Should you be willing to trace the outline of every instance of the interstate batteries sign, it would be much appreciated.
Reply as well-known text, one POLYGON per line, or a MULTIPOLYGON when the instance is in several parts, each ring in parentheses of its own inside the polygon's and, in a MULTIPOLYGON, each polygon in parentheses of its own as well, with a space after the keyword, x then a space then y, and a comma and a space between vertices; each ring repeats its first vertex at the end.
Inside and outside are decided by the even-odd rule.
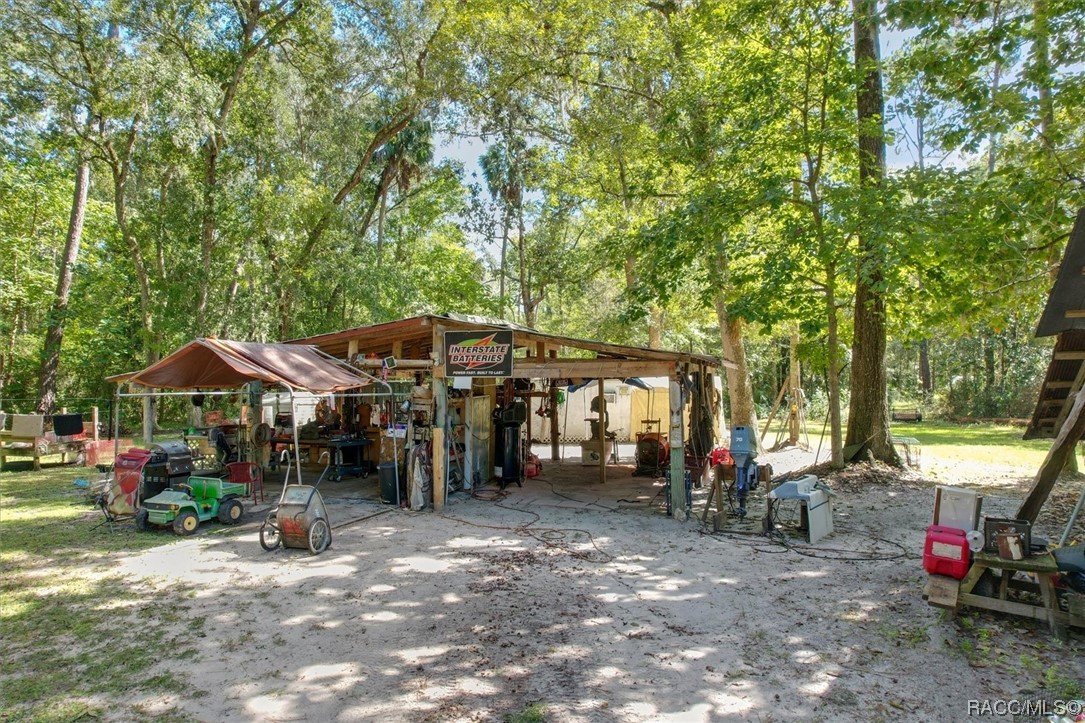
POLYGON ((446 331, 444 336, 445 364, 445 375, 451 377, 500 377, 511 376, 513 365, 513 331, 446 331))

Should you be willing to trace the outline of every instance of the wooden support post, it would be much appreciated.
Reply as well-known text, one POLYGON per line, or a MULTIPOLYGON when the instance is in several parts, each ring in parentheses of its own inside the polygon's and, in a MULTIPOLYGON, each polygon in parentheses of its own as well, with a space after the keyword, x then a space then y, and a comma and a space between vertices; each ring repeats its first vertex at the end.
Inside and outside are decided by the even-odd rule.
MULTIPOLYGON (((550 424, 551 452, 551 463, 556 463, 560 457, 560 453, 558 408, 558 389, 553 380, 551 380, 550 391, 550 407, 551 411, 550 424)), ((552 349, 548 352, 550 359, 556 359, 558 351, 557 349, 552 349)))
MULTIPOLYGON (((392 343, 392 357, 398 360, 403 357, 403 340, 394 340, 392 343)), ((443 336, 438 335, 436 339, 438 343, 443 342, 443 336)), ((435 344, 434 348, 435 350, 441 348, 435 344)))
MULTIPOLYGON (((526 453, 530 453, 531 451, 533 428, 533 420, 534 414, 532 408, 533 400, 533 396, 528 395, 525 400, 526 410, 526 453)), ((521 465, 526 464, 526 455, 525 459, 521 460, 521 465)))
MULTIPOLYGON (((263 422, 263 384, 259 381, 253 381, 248 383, 247 414, 245 421, 247 438, 243 447, 241 443, 242 439, 238 439, 239 452, 247 446, 251 451, 250 458, 242 461, 248 461, 256 463, 262 468, 267 466, 268 447, 258 447, 255 442, 255 434, 258 427, 263 422)), ((239 428, 239 438, 242 432, 239 428)))
MULTIPOLYGON (((61 454, 61 458, 62 464, 67 464, 67 452, 63 451, 61 454)), ((68 407, 61 407, 59 411, 60 415, 68 415, 68 407)), ((35 466, 35 470, 40 469, 40 464, 35 466)), ((35 459, 36 463, 38 461, 36 457, 35 459)))
POLYGON ((358 352, 359 344, 358 339, 352 339, 348 341, 347 359, 348 361, 353 360, 357 356, 358 352))
POLYGON ((670 495, 672 516, 679 521, 685 521, 684 448, 683 424, 684 396, 682 386, 676 379, 672 379, 670 385, 670 430, 669 434, 670 452, 670 468, 671 474, 670 495))
POLYGON ((1077 392, 1074 402, 1061 427, 1059 432, 1037 474, 1030 491, 1017 513, 1016 517, 1034 523, 1040 510, 1046 501, 1059 474, 1063 469, 1067 460, 1074 452, 1076 444, 1085 431, 1085 385, 1077 392))
POLYGON ((95 405, 91 410, 92 435, 92 439, 95 443, 99 441, 99 408, 95 405))
MULTIPOLYGON (((448 416, 447 382, 443 373, 443 359, 439 359, 435 365, 431 380, 431 387, 434 403, 434 417, 431 421, 432 440, 433 502, 435 511, 442 511, 445 503, 445 481, 448 462, 448 446, 445 432, 448 416)), ((443 346, 443 327, 435 326, 433 332, 433 349, 439 353, 443 346)))
POLYGON ((607 461, 606 448, 606 401, 604 389, 604 378, 599 378, 597 382, 598 386, 598 395, 599 403, 597 427, 599 436, 599 482, 604 485, 606 481, 606 465, 607 461))

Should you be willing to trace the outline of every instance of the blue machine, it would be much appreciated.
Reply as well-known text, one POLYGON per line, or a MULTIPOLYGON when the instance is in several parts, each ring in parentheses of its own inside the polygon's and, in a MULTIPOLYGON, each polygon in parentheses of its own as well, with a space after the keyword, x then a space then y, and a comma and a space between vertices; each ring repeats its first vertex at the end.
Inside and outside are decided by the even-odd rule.
POLYGON ((737 515, 741 518, 746 516, 747 512, 746 503, 748 492, 757 488, 758 482, 758 468, 755 461, 757 454, 757 444, 753 429, 745 426, 736 426, 731 430, 730 453, 735 465, 735 493, 738 503, 737 515))

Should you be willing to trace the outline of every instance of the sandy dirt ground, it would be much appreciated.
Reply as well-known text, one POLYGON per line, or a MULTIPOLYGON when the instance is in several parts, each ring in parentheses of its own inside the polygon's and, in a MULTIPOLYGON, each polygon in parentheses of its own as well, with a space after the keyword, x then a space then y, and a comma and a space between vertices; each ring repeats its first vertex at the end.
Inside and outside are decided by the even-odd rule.
MULTIPOLYGON (((789 548, 745 531, 707 535, 697 519, 682 524, 664 516, 659 480, 632 476, 630 464, 616 469, 606 486, 593 481, 594 470, 567 459, 563 466, 544 461, 543 474, 498 500, 479 500, 457 492, 443 514, 392 509, 374 502, 375 479, 323 483, 334 529, 333 547, 315 558, 303 550, 262 551, 257 538, 258 510, 250 510, 242 528, 218 528, 118 560, 113 569, 142 590, 177 589, 176 606, 155 625, 169 625, 173 649, 158 665, 209 694, 98 700, 120 721, 173 712, 204 720, 347 721, 503 721, 537 704, 552 721, 787 721, 965 720, 970 702, 1044 697, 1043 674, 1049 667, 1085 678, 1085 631, 1075 630, 1068 644, 1055 643, 1043 624, 986 613, 952 621, 923 600, 922 544, 937 481, 984 487, 987 514, 1012 513, 1027 487, 1030 470, 945 469, 929 458, 924 475, 865 467, 834 480, 836 534, 811 547, 797 541, 789 548)), ((794 450, 768 455, 778 474, 804 466, 812 455, 794 450)), ((1081 482, 1060 485, 1058 505, 1072 501, 1081 482)), ((1058 537, 1053 520, 1041 520, 1050 536, 1058 537)), ((707 492, 695 491, 695 517, 707 492)))

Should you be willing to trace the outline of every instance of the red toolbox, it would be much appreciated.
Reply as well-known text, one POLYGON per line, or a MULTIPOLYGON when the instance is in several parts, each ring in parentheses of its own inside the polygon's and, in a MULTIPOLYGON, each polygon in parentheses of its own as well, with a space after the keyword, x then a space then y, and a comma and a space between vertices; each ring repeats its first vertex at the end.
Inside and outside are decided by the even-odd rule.
POLYGON ((923 567, 928 573, 946 575, 959 580, 966 576, 970 562, 970 553, 965 531, 960 529, 935 525, 931 525, 927 530, 923 556, 923 567))

